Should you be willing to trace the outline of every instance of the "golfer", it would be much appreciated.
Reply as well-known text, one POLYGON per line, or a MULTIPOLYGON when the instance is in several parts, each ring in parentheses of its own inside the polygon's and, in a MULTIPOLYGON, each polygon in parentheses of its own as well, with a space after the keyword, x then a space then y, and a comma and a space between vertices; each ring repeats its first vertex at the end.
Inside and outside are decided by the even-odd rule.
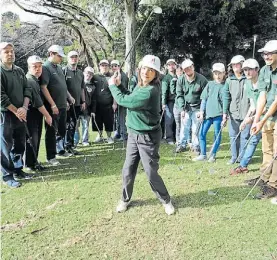
POLYGON ((123 186, 122 197, 117 207, 117 212, 123 212, 127 210, 133 191, 134 182, 139 162, 141 160, 149 181, 151 187, 154 192, 163 205, 166 213, 169 215, 173 214, 175 210, 171 202, 170 196, 161 177, 158 173, 159 163, 159 149, 161 137, 160 114, 160 83, 158 79, 160 72, 160 59, 152 55, 146 55, 142 61, 142 65, 138 72, 138 86, 134 89, 132 93, 123 93, 119 87, 120 83, 120 75, 111 77, 109 81, 109 88, 115 100, 119 105, 127 108, 127 118, 126 123, 128 130, 128 136, 126 157, 122 172, 123 178, 123 186))

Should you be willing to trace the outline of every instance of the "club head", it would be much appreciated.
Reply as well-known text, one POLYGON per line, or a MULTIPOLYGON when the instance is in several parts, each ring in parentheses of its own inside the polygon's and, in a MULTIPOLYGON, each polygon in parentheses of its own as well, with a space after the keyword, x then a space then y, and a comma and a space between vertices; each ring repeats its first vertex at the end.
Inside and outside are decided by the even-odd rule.
POLYGON ((154 6, 153 8, 153 12, 157 14, 161 14, 162 12, 162 8, 158 6, 154 6))
POLYGON ((208 194, 209 196, 213 196, 217 195, 217 191, 208 190, 208 194))

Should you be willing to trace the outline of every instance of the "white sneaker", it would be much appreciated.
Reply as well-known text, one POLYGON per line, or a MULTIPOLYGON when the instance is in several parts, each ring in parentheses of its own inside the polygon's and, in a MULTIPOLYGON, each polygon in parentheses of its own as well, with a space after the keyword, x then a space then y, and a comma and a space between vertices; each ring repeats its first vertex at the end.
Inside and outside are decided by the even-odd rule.
POLYGON ((122 213, 126 211, 128 208, 128 206, 130 202, 125 202, 121 200, 120 200, 116 208, 116 210, 118 213, 122 213))
POLYGON ((211 155, 209 159, 208 160, 209 163, 214 163, 216 160, 215 155, 211 155))
POLYGON ((277 205, 277 197, 271 199, 271 203, 274 205, 277 205))
POLYGON ((113 138, 112 137, 108 137, 107 140, 108 144, 113 144, 114 142, 113 138))
POLYGON ((98 143, 102 141, 103 139, 99 136, 98 135, 94 141, 96 143, 98 143))
POLYGON ((197 161, 205 161, 207 159, 206 155, 199 155, 199 156, 192 159, 192 161, 196 162, 197 161))
POLYGON ((83 142, 82 145, 85 146, 89 146, 89 143, 87 142, 83 142))
POLYGON ((169 203, 165 204, 163 204, 165 211, 165 212, 167 215, 171 215, 175 213, 175 209, 171 202, 171 200, 169 203))
POLYGON ((53 159, 48 160, 48 163, 53 166, 61 165, 60 164, 60 162, 55 159, 57 158, 53 158, 53 159))

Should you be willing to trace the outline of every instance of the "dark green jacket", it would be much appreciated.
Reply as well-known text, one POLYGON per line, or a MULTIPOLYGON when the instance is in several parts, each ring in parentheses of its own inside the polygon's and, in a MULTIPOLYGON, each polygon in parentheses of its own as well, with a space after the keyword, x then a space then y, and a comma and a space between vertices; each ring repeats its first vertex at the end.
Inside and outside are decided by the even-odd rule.
POLYGON ((32 91, 31 87, 27 84, 27 79, 26 79, 24 71, 19 67, 15 65, 14 64, 11 70, 8 70, 1 62, 1 111, 7 111, 7 107, 12 104, 13 105, 17 108, 19 108, 23 106, 24 101, 24 97, 32 98, 32 91))
POLYGON ((166 74, 162 80, 162 105, 166 105, 168 102, 169 101, 174 101, 176 97, 176 93, 172 92, 172 90, 170 84, 171 80, 175 77, 170 74, 166 74))
POLYGON ((34 76, 28 73, 26 75, 28 85, 32 90, 32 94, 31 103, 30 101, 29 105, 36 108, 39 108, 43 106, 43 101, 41 97, 41 91, 39 83, 39 80, 34 76))
POLYGON ((190 110, 191 108, 195 109, 199 109, 200 107, 201 102, 200 97, 202 92, 206 85, 207 85, 208 81, 204 76, 196 72, 195 73, 195 79, 191 82, 188 81, 185 75, 185 74, 179 77, 177 81, 176 92, 177 96, 178 106, 181 109, 186 110, 190 110))
POLYGON ((248 98, 251 100, 252 99, 255 105, 255 109, 257 106, 257 102, 259 95, 259 88, 254 89, 253 85, 251 81, 252 80, 246 80, 245 84, 248 98))
POLYGON ((226 106, 224 104, 223 111, 226 114, 228 110, 230 115, 233 119, 239 120, 243 120, 246 116, 250 106, 250 101, 247 95, 245 84, 246 79, 243 75, 241 79, 237 79, 235 75, 233 75, 228 78, 227 77, 226 83, 224 88, 225 94, 228 98, 228 102, 226 106))
POLYGON ((124 94, 117 86, 113 85, 109 87, 111 91, 114 98, 119 105, 127 108, 127 115, 126 124, 129 131, 134 132, 140 134, 144 134, 148 132, 156 131, 160 129, 160 88, 157 86, 150 86, 141 87, 137 86, 132 93, 128 93, 124 94))
POLYGON ((113 102, 113 97, 109 88, 108 81, 108 80, 111 76, 111 74, 109 73, 105 75, 99 74, 94 75, 94 83, 96 87, 96 99, 98 104, 105 106, 112 106, 113 102))
POLYGON ((63 68, 63 72, 65 76, 67 87, 68 90, 70 94, 75 100, 75 106, 80 106, 81 98, 82 98, 81 95, 82 91, 84 88, 85 87, 84 80, 83 72, 79 69, 73 70, 72 69, 70 65, 67 66, 63 68))
POLYGON ((224 96, 224 87, 225 83, 218 83, 214 81, 209 81, 207 85, 203 91, 201 95, 201 99, 206 101, 205 117, 206 119, 211 118, 212 118, 223 115, 223 104, 227 104, 228 100, 226 96, 224 96))
MULTIPOLYGON (((265 66, 261 68, 259 75, 258 84, 259 93, 265 91, 266 93, 267 100, 266 107, 268 109, 274 101, 277 94, 277 69, 273 70, 272 70, 271 66, 269 66, 265 65, 265 66)), ((272 117, 269 118, 269 120, 273 121, 277 121, 277 112, 275 112, 272 117)))
POLYGON ((56 65, 47 60, 43 65, 42 74, 40 80, 41 78, 41 85, 47 85, 47 88, 49 92, 57 107, 57 108, 61 109, 65 109, 67 106, 67 86, 64 75, 62 69, 60 65, 56 65))

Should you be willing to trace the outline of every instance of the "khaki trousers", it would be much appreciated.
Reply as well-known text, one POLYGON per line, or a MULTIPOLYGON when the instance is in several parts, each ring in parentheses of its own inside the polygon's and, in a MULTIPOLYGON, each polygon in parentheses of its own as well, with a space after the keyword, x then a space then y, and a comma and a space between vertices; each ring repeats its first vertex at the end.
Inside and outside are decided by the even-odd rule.
POLYGON ((261 174, 261 179, 266 182, 268 182, 268 185, 273 186, 271 187, 277 188, 277 162, 276 158, 272 164, 273 156, 275 156, 277 152, 277 122, 275 122, 267 121, 262 131, 262 146, 263 158, 263 162, 260 168, 261 174))

